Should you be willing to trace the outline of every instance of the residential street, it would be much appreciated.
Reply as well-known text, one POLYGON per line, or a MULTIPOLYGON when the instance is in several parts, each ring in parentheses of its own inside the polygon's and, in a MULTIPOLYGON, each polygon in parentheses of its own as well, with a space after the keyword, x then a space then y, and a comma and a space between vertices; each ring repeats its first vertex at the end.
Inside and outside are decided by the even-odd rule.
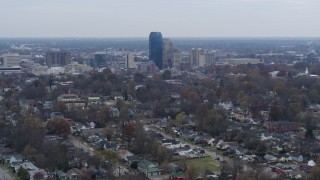
POLYGON ((8 173, 6 169, 5 169, 0 166, 0 179, 3 180, 14 180, 14 177, 13 179, 9 173, 8 173))
POLYGON ((69 135, 68 138, 71 143, 76 147, 81 149, 90 154, 91 156, 94 155, 94 150, 86 144, 79 140, 73 136, 71 135, 69 135))

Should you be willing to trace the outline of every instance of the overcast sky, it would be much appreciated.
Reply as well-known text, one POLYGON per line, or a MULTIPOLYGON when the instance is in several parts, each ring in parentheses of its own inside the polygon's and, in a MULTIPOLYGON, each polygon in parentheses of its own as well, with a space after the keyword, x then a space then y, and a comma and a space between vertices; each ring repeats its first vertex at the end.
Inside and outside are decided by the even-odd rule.
POLYGON ((151 31, 161 31, 164 36, 169 37, 320 37, 320 0, 0 0, 0 37, 147 37, 151 31))

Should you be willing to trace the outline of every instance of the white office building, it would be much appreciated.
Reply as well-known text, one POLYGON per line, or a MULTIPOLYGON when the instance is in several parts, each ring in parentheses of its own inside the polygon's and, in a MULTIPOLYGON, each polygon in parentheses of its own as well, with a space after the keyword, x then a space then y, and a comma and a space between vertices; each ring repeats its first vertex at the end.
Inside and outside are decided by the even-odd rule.
POLYGON ((3 57, 3 66, 6 67, 17 67, 21 66, 19 64, 21 60, 21 58, 19 54, 17 53, 7 53, 9 54, 5 54, 1 57, 3 57))

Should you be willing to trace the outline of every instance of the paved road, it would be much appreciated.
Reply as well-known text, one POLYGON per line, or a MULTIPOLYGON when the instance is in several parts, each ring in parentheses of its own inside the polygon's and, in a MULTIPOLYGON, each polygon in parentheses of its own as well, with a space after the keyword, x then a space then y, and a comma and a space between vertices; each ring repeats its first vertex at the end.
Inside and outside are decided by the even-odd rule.
POLYGON ((92 148, 88 145, 79 140, 73 136, 71 134, 70 136, 69 134, 68 139, 76 148, 82 149, 85 152, 90 154, 92 157, 94 154, 94 149, 92 148))
POLYGON ((12 178, 10 174, 6 171, 9 171, 1 167, 0 168, 0 179, 3 180, 14 180, 14 178, 12 178))

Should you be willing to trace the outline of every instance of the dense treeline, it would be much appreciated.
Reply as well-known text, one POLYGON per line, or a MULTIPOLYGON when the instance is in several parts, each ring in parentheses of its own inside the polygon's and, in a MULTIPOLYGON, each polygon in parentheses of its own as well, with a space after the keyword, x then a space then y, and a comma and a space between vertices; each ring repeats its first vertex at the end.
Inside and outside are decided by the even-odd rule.
MULTIPOLYGON (((311 103, 320 103, 320 80, 303 73, 307 65, 302 63, 294 66, 274 65, 265 65, 211 66, 204 69, 204 75, 201 79, 194 74, 173 74, 168 70, 159 75, 155 75, 151 78, 143 74, 126 72, 112 73, 110 69, 106 69, 102 72, 93 72, 88 75, 52 77, 53 76, 40 77, 30 83, 21 81, 22 77, 15 78, 4 76, 0 78, 0 86, 3 92, 5 88, 14 87, 14 83, 19 84, 19 88, 13 88, 3 93, 6 98, 0 103, 3 108, 15 114, 16 127, 6 125, 5 115, 1 115, 0 122, 1 136, 8 138, 9 146, 20 152, 24 153, 42 167, 51 168, 57 167, 65 169, 66 159, 70 158, 64 145, 50 144, 44 141, 44 136, 49 133, 65 136, 71 132, 61 130, 69 126, 66 122, 44 125, 47 113, 43 108, 38 108, 39 114, 21 111, 19 100, 23 99, 39 101, 48 100, 55 101, 58 96, 64 93, 74 93, 82 97, 92 94, 100 96, 111 96, 120 95, 124 97, 124 101, 118 101, 115 107, 120 111, 119 116, 115 117, 111 114, 110 107, 106 106, 95 106, 82 109, 68 108, 63 104, 55 103, 53 110, 61 112, 68 118, 83 123, 95 122, 98 127, 104 127, 109 124, 116 124, 125 131, 130 149, 138 154, 153 155, 160 164, 170 158, 168 152, 149 139, 139 125, 129 128, 124 125, 138 118, 139 112, 143 110, 152 111, 152 115, 158 117, 168 117, 175 120, 182 111, 186 115, 194 114, 195 130, 203 131, 215 136, 221 136, 228 140, 238 142, 257 154, 263 154, 266 149, 265 144, 262 143, 250 133, 239 133, 235 131, 225 133, 232 123, 228 120, 228 114, 216 105, 221 102, 232 102, 236 107, 258 119, 263 119, 261 112, 268 112, 269 120, 276 121, 285 120, 303 122, 307 128, 306 137, 313 138, 314 119, 305 117, 303 113, 311 103), (169 79, 176 79, 182 83, 172 84, 165 82, 169 79), (68 81, 72 81, 73 85, 63 86, 58 83, 68 81), (273 78, 268 74, 273 71, 278 71, 277 76, 273 78), (124 103, 130 97, 138 102, 132 103, 124 103), (243 138, 249 141, 243 142, 243 138), (135 143, 130 142, 134 139, 135 143)), ((318 65, 309 65, 310 72, 319 75, 318 65)), ((33 106, 38 107, 38 102, 33 106)))

